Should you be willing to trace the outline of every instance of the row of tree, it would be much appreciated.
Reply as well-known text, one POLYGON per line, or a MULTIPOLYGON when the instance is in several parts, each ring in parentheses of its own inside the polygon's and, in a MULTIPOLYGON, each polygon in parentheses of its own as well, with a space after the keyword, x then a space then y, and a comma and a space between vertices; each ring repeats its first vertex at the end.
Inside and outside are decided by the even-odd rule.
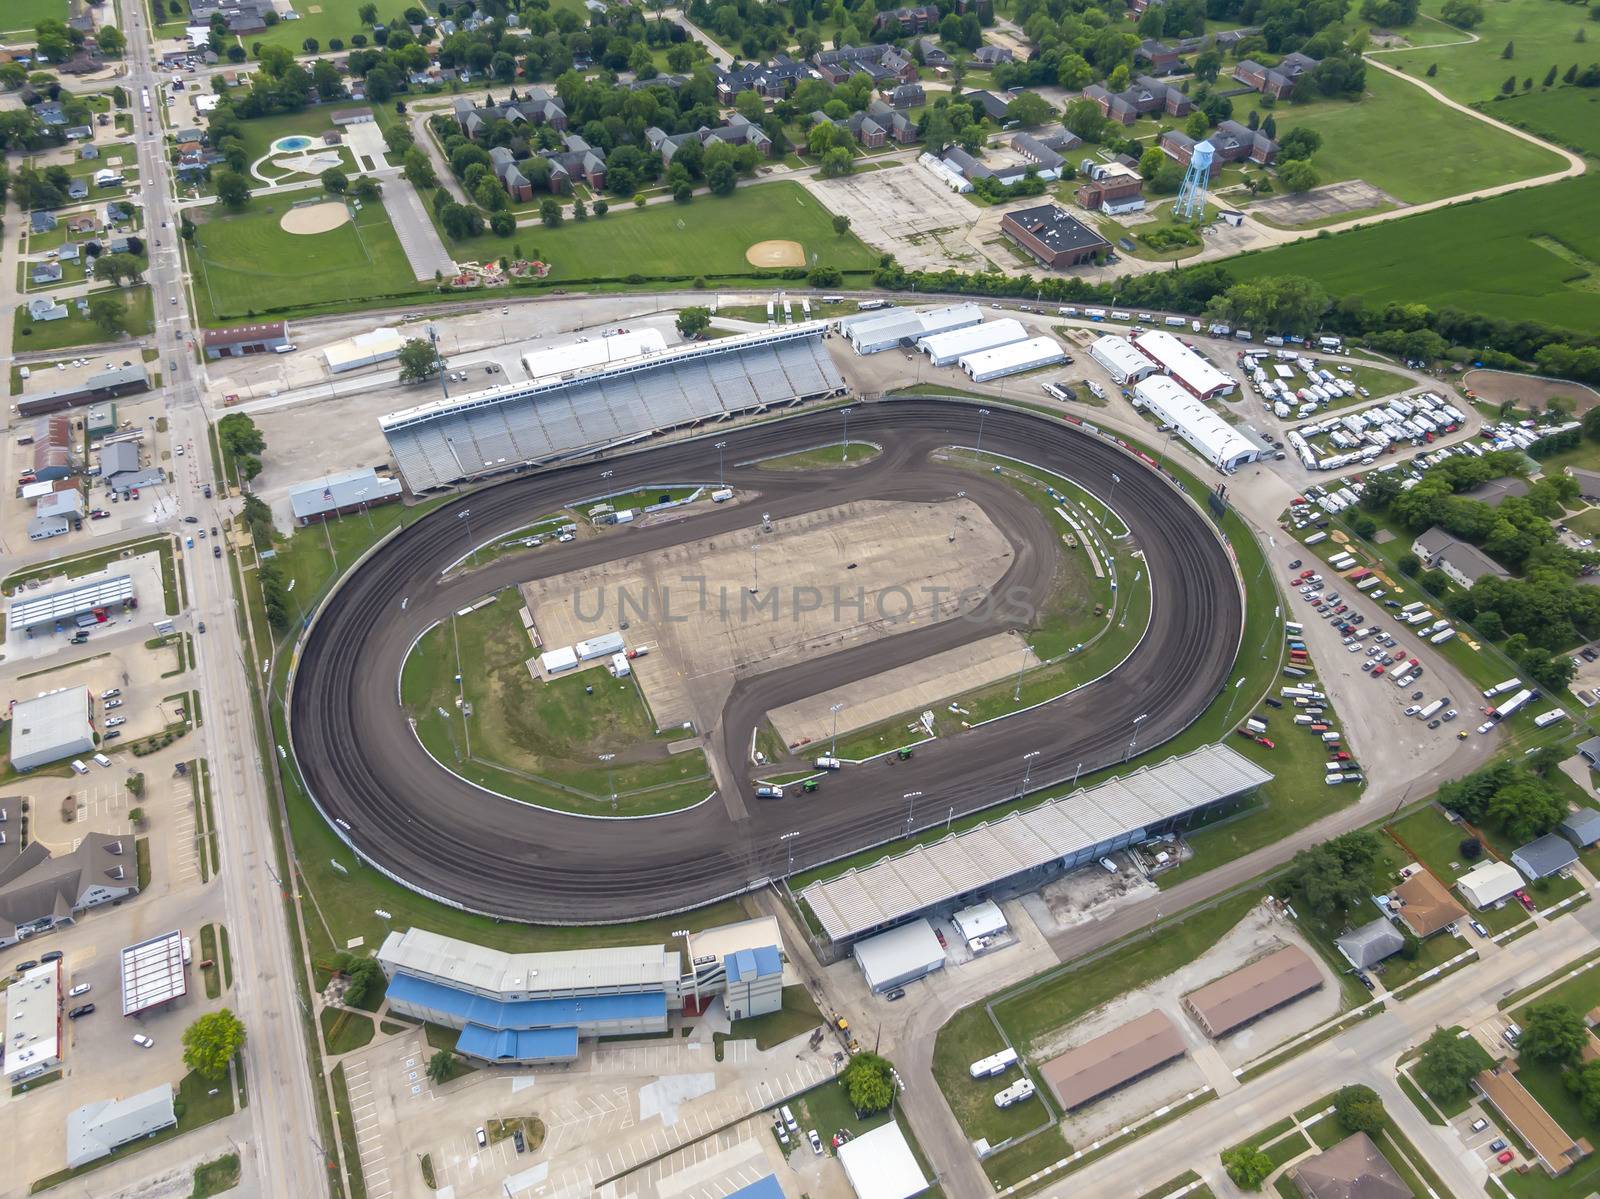
POLYGON ((1565 800, 1549 785, 1548 778, 1564 755, 1554 748, 1545 748, 1522 759, 1500 761, 1457 780, 1442 784, 1437 793, 1437 803, 1471 823, 1492 826, 1513 842, 1524 843, 1552 831, 1566 814, 1565 800))

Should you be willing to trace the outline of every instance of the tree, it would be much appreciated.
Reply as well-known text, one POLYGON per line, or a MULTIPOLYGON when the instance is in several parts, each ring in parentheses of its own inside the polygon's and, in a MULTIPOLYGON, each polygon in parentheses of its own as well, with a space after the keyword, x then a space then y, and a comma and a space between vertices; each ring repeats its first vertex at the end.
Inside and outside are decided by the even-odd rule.
POLYGON ((1241 1189, 1249 1191, 1259 1191, 1263 1183, 1275 1168, 1272 1158, 1254 1146, 1238 1146, 1221 1152, 1221 1161, 1231 1180, 1241 1189))
POLYGON ((320 178, 325 191, 335 195, 342 195, 349 189, 350 183, 349 178, 343 172, 336 168, 331 168, 322 172, 320 178))
POLYGON ((1397 560, 1397 566, 1401 574, 1411 577, 1415 577, 1421 569, 1421 563, 1419 558, 1415 553, 1407 552, 1400 555, 1397 560))
POLYGON ((89 305, 89 315, 94 324, 109 337, 121 333, 125 312, 124 304, 117 297, 109 295, 99 295, 91 298, 89 305))
POLYGON ((845 176, 853 173, 854 167, 851 151, 843 147, 837 147, 826 152, 823 157, 819 173, 823 177, 828 178, 845 176))
POLYGON ((1290 193, 1303 193, 1317 186, 1320 177, 1314 166, 1309 162, 1302 159, 1292 159, 1279 162, 1278 167, 1278 178, 1290 193))
POLYGON ((609 203, 603 198, 594 200, 592 209, 593 215, 597 218, 601 218, 605 216, 609 210, 609 203))
POLYGON ((1043 97, 1031 92, 1023 92, 1011 101, 1007 107, 1007 119, 1026 127, 1034 127, 1055 119, 1058 115, 1056 111, 1043 97))
POLYGON ((346 971, 347 982, 343 998, 344 1003, 349 1006, 371 1009, 376 1006, 375 1000, 382 994, 386 984, 385 976, 381 966, 374 957, 361 957, 356 959, 346 971))
POLYGON ((1446 22, 1464 30, 1469 30, 1477 26, 1483 20, 1484 12, 1477 0, 1445 0, 1440 9, 1440 16, 1446 22))
POLYGON ((1458 851, 1463 860, 1470 862, 1481 856, 1483 847, 1481 841, 1475 837, 1463 838, 1458 847, 1458 851))
POLYGON ((109 57, 119 57, 123 54, 126 44, 125 39, 118 29, 112 25, 106 25, 100 27, 95 34, 95 39, 102 53, 109 57))
POLYGON ((400 373, 399 378, 402 383, 422 382, 437 372, 440 366, 435 348, 430 339, 412 338, 405 341, 399 352, 400 373))
POLYGON ((136 798, 142 797, 145 791, 145 776, 141 771, 129 775, 125 782, 126 789, 136 798))
MULTIPOLYGON (((845 214, 835 214, 832 218, 832 226, 836 235, 842 236, 851 228, 851 217, 845 214)), ((1597 408, 1592 411, 1600 412, 1600 408, 1597 408)))
POLYGON ((431 1055, 426 1066, 426 1072, 429 1079, 437 1085, 441 1085, 451 1078, 454 1068, 454 1053, 448 1049, 441 1048, 431 1055))
POLYGON ((1560 1066, 1569 1066, 1577 1063, 1588 1040, 1588 1030, 1581 1016, 1561 1002, 1545 1002, 1532 1005, 1525 1010, 1521 1022, 1523 1031, 1517 1045, 1519 1056, 1560 1066))
POLYGON ((1210 122, 1204 112, 1196 111, 1190 115, 1184 127, 1184 132, 1192 140, 1197 141, 1204 140, 1210 128, 1210 122))
POLYGON ((1424 1043, 1414 1073, 1415 1079, 1431 1097, 1441 1104, 1450 1104, 1470 1093, 1470 1082, 1480 1071, 1489 1068, 1493 1063, 1486 1051, 1469 1035, 1458 1035, 1458 1030, 1439 1028, 1424 1043))
POLYGON ((516 220, 513 214, 507 210, 502 210, 493 213, 490 218, 489 225, 492 232, 498 237, 509 237, 514 234, 516 227, 516 220))
POLYGON ((1335 1113, 1343 1129, 1350 1133, 1376 1134, 1385 1124, 1386 1115, 1381 1099, 1371 1088, 1364 1085, 1351 1085, 1340 1089, 1335 1096, 1335 1113))
POLYGON ((547 198, 541 203, 540 212, 541 221, 546 227, 553 228, 559 227, 562 221, 561 205, 554 198, 547 198))
POLYGON ((1506 79, 1501 85, 1500 92, 1503 95, 1510 95, 1515 91, 1516 85, 1516 78, 1514 74, 1506 79))
POLYGON ((356 180, 350 187, 350 194, 363 203, 373 203, 380 199, 382 190, 380 183, 371 176, 363 175, 356 180))
POLYGON ((1484 816, 1516 842, 1524 843, 1551 831, 1565 814, 1564 803, 1535 779, 1530 777, 1500 788, 1488 802, 1484 816))
POLYGON ((1344 834, 1320 845, 1297 853, 1290 866, 1288 878, 1290 888, 1298 895, 1303 906, 1313 915, 1326 918, 1348 911, 1362 903, 1371 891, 1371 866, 1377 855, 1377 845, 1371 834, 1358 831, 1344 834))
POLYGON ((1510 60, 1514 58, 1514 41, 1508 41, 1499 57, 1504 60, 1510 60))
POLYGON ((368 2, 361 5, 357 10, 358 20, 363 24, 369 26, 375 25, 377 21, 377 4, 368 2))
POLYGON ((1310 160, 1321 147, 1323 142, 1322 135, 1313 129, 1302 127, 1296 127, 1285 134, 1278 145, 1280 158, 1289 159, 1310 160))
POLYGON ((701 306, 690 306, 681 310, 676 320, 676 326, 680 334, 687 339, 694 339, 704 332, 710 325, 711 314, 708 308, 701 306))
POLYGON ((128 818, 132 827, 137 828, 141 828, 145 825, 146 814, 143 808, 137 806, 130 809, 128 813, 128 818))
POLYGON ((732 195, 737 187, 737 172, 732 162, 725 160, 718 160, 706 172, 706 180, 712 194, 722 196, 732 195))
POLYGON ((219 420, 217 426, 218 437, 222 448, 228 455, 258 454, 264 451, 266 445, 264 436, 248 414, 235 412, 226 415, 219 420))
POLYGON ((573 218, 578 221, 586 221, 588 214, 587 208, 582 198, 579 197, 575 199, 573 206, 573 218))
POLYGON ((875 1053, 864 1052, 855 1056, 843 1073, 842 1078, 849 1101, 858 1113, 869 1114, 887 1109, 893 1101, 894 1089, 888 1061, 875 1053))
POLYGON ((185 1065, 203 1077, 213 1081, 220 1080, 226 1075, 230 1061, 246 1042, 246 1032, 242 1022, 230 1009, 224 1008, 218 1011, 201 1016, 184 1031, 182 1038, 185 1065))
POLYGON ((244 208, 250 201, 250 189, 248 180, 241 174, 230 169, 224 169, 214 174, 214 182, 217 196, 224 205, 235 210, 244 208))

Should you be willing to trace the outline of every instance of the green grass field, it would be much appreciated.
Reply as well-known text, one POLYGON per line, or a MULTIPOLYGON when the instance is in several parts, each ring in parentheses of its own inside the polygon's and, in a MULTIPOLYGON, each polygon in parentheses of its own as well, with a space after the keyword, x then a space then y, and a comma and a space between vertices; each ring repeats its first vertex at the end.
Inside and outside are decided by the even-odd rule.
POLYGON ((276 198, 255 198, 244 212, 230 215, 217 206, 197 210, 199 228, 188 250, 201 324, 219 324, 280 309, 326 306, 416 293, 420 288, 382 204, 366 204, 349 223, 325 233, 301 236, 284 231, 279 222, 292 203, 313 199, 314 193, 299 192, 276 198))
POLYGON ((0 6, 0 33, 31 33, 40 21, 52 18, 65 21, 69 15, 67 0, 5 0, 4 6, 0 6))
POLYGON ((874 267, 878 256, 852 233, 835 234, 829 213, 797 183, 780 182, 739 189, 732 197, 697 196, 690 204, 658 204, 639 209, 617 204, 605 218, 565 222, 558 228, 522 227, 509 239, 489 235, 462 241, 446 240, 446 246, 458 261, 498 259, 519 243, 530 256, 541 258, 552 265, 548 281, 624 278, 629 275, 736 276, 756 274, 744 255, 753 243, 770 240, 796 240, 806 249, 807 263, 863 272, 874 267))
MULTIPOLYGON (((363 0, 318 0, 314 3, 295 5, 302 17, 293 21, 281 21, 274 26, 245 36, 244 43, 247 48, 256 45, 283 45, 301 54, 303 42, 308 38, 317 39, 321 50, 327 51, 329 38, 340 37, 348 48, 352 34, 364 33, 371 39, 372 30, 361 24, 357 14, 363 0)), ((379 3, 378 8, 378 22, 386 24, 399 24, 403 5, 379 3)))
MULTIPOLYGON (((1590 46, 1573 42, 1580 27, 1591 40, 1598 32, 1583 4, 1560 4, 1547 0, 1488 0, 1482 6, 1485 20, 1471 32, 1479 39, 1467 44, 1435 46, 1380 56, 1382 62, 1421 78, 1430 65, 1438 64, 1437 75, 1426 81, 1459 102, 1486 100, 1497 94, 1507 76, 1516 75, 1519 89, 1523 79, 1531 76, 1536 86, 1553 64, 1563 73, 1571 63, 1583 65, 1595 60, 1596 54, 1590 46), (1501 57, 1508 43, 1514 44, 1510 61, 1501 57)), ((1424 0, 1423 11, 1437 17, 1444 0, 1424 0)), ((1420 21, 1414 28, 1429 35, 1439 27, 1420 21)))
POLYGON ((1452 306, 1510 320, 1531 319, 1590 333, 1600 328, 1600 230, 1593 218, 1600 205, 1600 178, 1590 175, 1539 189, 1453 207, 1240 257, 1229 262, 1229 270, 1238 278, 1298 273, 1318 280, 1334 296, 1359 295, 1369 303, 1420 302, 1436 307, 1452 306))
POLYGON ((1530 92, 1477 105, 1482 111, 1493 117, 1591 156, 1600 157, 1600 89, 1561 86, 1547 91, 1539 88, 1530 92))
MULTIPOLYGON (((19 307, 13 333, 13 346, 15 352, 65 349, 114 341, 92 320, 79 314, 75 304, 66 301, 69 314, 65 319, 34 323, 28 319, 26 306, 19 307)), ((123 290, 120 294, 124 304, 124 316, 121 327, 129 336, 141 336, 150 332, 153 326, 153 308, 150 288, 146 285, 123 290)))
POLYGON ((1327 99, 1304 105, 1281 105, 1272 110, 1281 134, 1301 126, 1320 132, 1325 142, 1313 159, 1323 182, 1361 179, 1408 203, 1421 203, 1559 170, 1564 165, 1560 157, 1435 101, 1406 82, 1376 70, 1366 72, 1366 95, 1358 103, 1327 99))

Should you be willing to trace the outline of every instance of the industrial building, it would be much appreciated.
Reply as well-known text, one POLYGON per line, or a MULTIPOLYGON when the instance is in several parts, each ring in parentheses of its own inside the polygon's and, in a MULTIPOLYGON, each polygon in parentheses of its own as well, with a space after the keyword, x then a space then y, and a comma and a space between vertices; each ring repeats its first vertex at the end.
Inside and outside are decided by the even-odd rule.
POLYGON ((329 475, 291 488, 289 495, 290 508, 297 524, 303 526, 317 520, 323 520, 399 500, 404 489, 398 480, 378 475, 371 467, 329 475))
POLYGON ((1109 242, 1058 205, 1051 203, 1006 213, 1001 220, 1001 231, 1044 267, 1056 270, 1086 264, 1111 247, 1109 242))
POLYGON ((121 949, 120 975, 123 1016, 134 1016, 175 1002, 187 995, 187 965, 184 960, 182 933, 174 930, 121 949))
POLYGON ((388 934, 376 957, 389 978, 388 1003, 395 1013, 461 1030, 455 1049, 464 1055, 498 1064, 575 1061, 580 1037, 654 1034, 668 1031, 668 1012, 680 1004, 679 954, 656 944, 562 952, 511 954, 414 928, 388 934))
POLYGON ((974 382, 983 382, 1060 363, 1065 360, 1065 353, 1059 343, 1047 336, 1038 336, 1025 341, 973 352, 959 357, 958 365, 974 382))
POLYGON ((966 906, 990 895, 1035 889, 1064 871, 1092 863, 1100 857, 1203 818, 1273 779, 1272 775, 1225 745, 1208 745, 1027 809, 1009 814, 806 887, 801 894, 830 940, 839 946, 924 913, 966 906))
POLYGON ((1214 1039, 1219 1039, 1323 986, 1322 974, 1314 961, 1297 945, 1287 945, 1184 996, 1183 1007, 1206 1034, 1214 1039))
POLYGON ((1480 910, 1491 907, 1507 898, 1524 885, 1524 879, 1513 866, 1503 861, 1491 860, 1482 862, 1457 879, 1455 885, 1466 900, 1474 907, 1480 910))
POLYGON ((7 613, 8 634, 31 636, 32 632, 48 625, 58 630, 77 618, 100 609, 136 607, 131 575, 111 575, 100 579, 83 582, 45 593, 14 596, 7 613))
POLYGON ((207 358, 211 360, 234 357, 243 357, 272 351, 288 344, 286 322, 272 322, 207 330, 203 335, 202 344, 207 358))
POLYGON ((16 404, 19 415, 26 417, 54 412, 78 405, 103 401, 110 398, 142 393, 149 390, 149 383, 143 364, 131 362, 97 371, 80 382, 49 391, 27 394, 18 398, 16 404))
POLYGON ((1045 1062, 1040 1071, 1063 1110, 1072 1111, 1146 1076, 1186 1053, 1182 1035, 1163 1012, 1152 1011, 1045 1062))
POLYGON ((927 919, 919 919, 858 942, 852 951, 872 992, 881 993, 913 981, 942 968, 945 964, 945 953, 927 919))
POLYGON ((1199 400, 1206 401, 1228 394, 1236 389, 1236 382, 1176 336, 1163 330, 1151 330, 1134 335, 1134 346, 1184 389, 1199 400))
POLYGON ((983 319, 981 308, 976 304, 964 303, 929 310, 893 309, 865 312, 842 318, 838 321, 839 330, 850 342, 858 354, 867 355, 896 348, 913 346, 925 337, 978 325, 983 319))
POLYGON ((1106 370, 1116 384, 1127 385, 1157 372, 1157 365, 1136 349, 1130 341, 1118 335, 1107 334, 1097 338, 1089 347, 1090 357, 1106 370))
POLYGON ((177 1121, 173 1089, 170 1083, 164 1083, 124 1099, 102 1100, 79 1107, 68 1115, 66 1127, 67 1135, 66 1162, 68 1167, 75 1169, 109 1155, 119 1147, 175 1125, 177 1121))
POLYGON ((14 1085, 41 1075, 61 1064, 63 1043, 61 1002, 62 998, 60 961, 38 965, 24 973, 4 991, 6 1008, 3 1076, 7 1084, 14 1085))
POLYGON ((1009 930, 1008 922, 1001 908, 990 898, 952 913, 952 923, 974 954, 1009 930))
POLYGON ((345 339, 327 347, 322 351, 326 365, 331 373, 340 373, 396 359, 406 340, 397 328, 383 327, 345 339))
POLYGON ((782 940, 776 917, 764 916, 689 934, 685 942, 692 972, 682 985, 684 1011, 700 1011, 719 994, 723 995, 728 1019, 737 1020, 781 1010, 783 981, 782 940))
POLYGON ((665 351, 667 347, 664 335, 658 329, 647 328, 588 339, 522 355, 521 361, 531 380, 537 381, 594 369, 665 351))
POLYGON ((0 858, 0 948, 6 948, 59 927, 75 923, 80 912, 136 894, 138 889, 133 838, 93 832, 86 834, 72 851, 55 858, 41 841, 32 841, 9 859, 0 858))
POLYGON ((826 323, 814 322, 672 349, 643 359, 609 365, 574 377, 499 386, 458 399, 436 401, 381 417, 380 424, 402 476, 413 492, 429 491, 462 480, 590 453, 655 432, 837 394, 845 387, 822 342, 826 323))
POLYGON ((166 472, 157 465, 142 466, 139 441, 133 440, 120 440, 103 443, 100 452, 101 479, 104 484, 123 496, 142 487, 157 486, 167 481, 166 472))
POLYGON ((1181 437, 1207 461, 1225 471, 1231 471, 1262 456, 1262 447, 1243 436, 1237 429, 1168 377, 1157 375, 1140 380, 1134 387, 1134 403, 1147 409, 1164 424, 1170 424, 1181 437))
POLYGON ((837 1149, 837 1156, 858 1199, 909 1199, 924 1192, 929 1186, 897 1121, 892 1119, 870 1131, 849 1140, 837 1149))
POLYGON ((84 687, 68 687, 16 702, 11 711, 12 727, 10 758, 14 769, 22 773, 59 760, 94 753, 95 745, 90 693, 84 687))
POLYGON ((921 338, 916 343, 917 348, 928 355, 932 365, 940 367, 955 364, 963 355, 1029 340, 1030 332, 1016 318, 1005 318, 921 338))

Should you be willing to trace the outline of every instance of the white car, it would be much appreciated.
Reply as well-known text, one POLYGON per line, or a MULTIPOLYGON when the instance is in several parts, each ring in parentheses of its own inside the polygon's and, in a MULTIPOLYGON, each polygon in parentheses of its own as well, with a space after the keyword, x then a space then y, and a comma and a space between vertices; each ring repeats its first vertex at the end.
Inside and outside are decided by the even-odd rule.
POLYGON ((823 1156, 823 1149, 820 1137, 815 1129, 809 1129, 807 1135, 809 1141, 814 1153, 819 1156, 823 1156))
POLYGON ((101 700, 109 700, 119 697, 121 694, 120 688, 113 687, 102 692, 100 696, 101 700))
POLYGON ((126 718, 121 716, 112 717, 105 722, 108 729, 119 727, 125 723, 126 718))
POLYGON ((147 1049, 153 1047, 155 1043, 152 1038, 144 1034, 134 1034, 132 1038, 133 1042, 142 1048, 147 1049))
POLYGON ((122 699, 111 699, 106 701, 104 706, 108 710, 112 710, 122 706, 122 699))
POLYGON ((89 993, 92 989, 92 984, 88 983, 80 983, 70 989, 68 993, 68 998, 74 998, 89 993))

